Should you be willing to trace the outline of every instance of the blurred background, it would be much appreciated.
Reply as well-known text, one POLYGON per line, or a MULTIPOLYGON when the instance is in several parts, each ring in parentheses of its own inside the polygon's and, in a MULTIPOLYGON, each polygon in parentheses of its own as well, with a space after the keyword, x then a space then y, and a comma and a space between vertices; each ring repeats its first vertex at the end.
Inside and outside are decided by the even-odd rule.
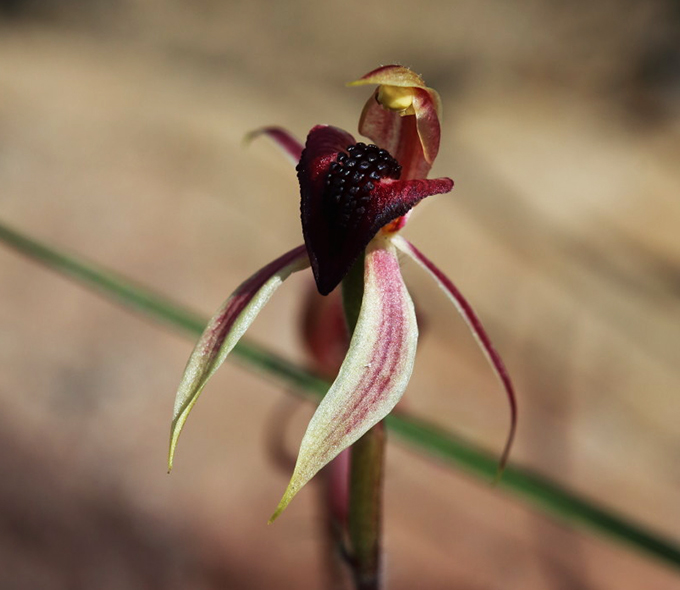
MULTIPOLYGON (((330 3, 196 0, 0 0, 0 221, 115 270, 208 314, 247 276, 301 240, 296 177, 289 163, 264 139, 244 149, 243 135, 260 125, 281 124, 301 138, 316 123, 331 123, 354 132, 369 89, 343 86, 380 64, 410 65, 442 94, 445 118, 441 151, 433 173, 456 179, 453 194, 428 199, 411 218, 406 234, 453 278, 477 308, 508 365, 519 392, 520 428, 512 459, 675 539, 680 538, 680 225, 680 4, 675 0, 512 0, 330 3)), ((193 342, 120 309, 0 246, 0 587, 4 589, 321 588, 317 497, 310 485, 273 527, 265 525, 287 482, 288 473, 274 467, 264 445, 287 397, 277 385, 230 363, 214 378, 188 422, 171 477, 166 474, 167 439, 175 390, 193 342)), ((386 481, 386 562, 390 589, 672 589, 680 579, 668 566, 547 518, 486 485, 391 444, 386 481)), ((446 300, 418 269, 406 264, 404 273, 427 323, 406 402, 410 411, 500 453, 508 423, 507 405, 484 358, 446 300)), ((299 335, 300 304, 310 277, 295 276, 282 288, 249 332, 252 338, 298 362, 305 362, 299 335)), ((285 426, 285 438, 295 451, 312 408, 303 406, 285 426)))

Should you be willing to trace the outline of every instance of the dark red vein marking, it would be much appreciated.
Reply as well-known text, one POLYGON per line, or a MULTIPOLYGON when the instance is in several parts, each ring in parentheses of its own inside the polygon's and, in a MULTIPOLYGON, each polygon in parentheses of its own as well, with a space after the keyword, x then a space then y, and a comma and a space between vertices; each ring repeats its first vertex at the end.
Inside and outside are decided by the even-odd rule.
POLYGON ((301 245, 278 258, 261 269, 240 285, 226 303, 222 312, 213 318, 206 329, 202 338, 202 348, 203 354, 208 354, 209 362, 205 363, 203 373, 209 370, 213 360, 218 354, 224 342, 236 320, 259 291, 272 276, 296 260, 305 255, 306 251, 305 245, 301 245))
POLYGON ((357 425, 361 423, 373 404, 379 400, 390 385, 396 368, 403 356, 405 335, 404 330, 404 295, 397 258, 385 251, 377 251, 371 254, 377 258, 371 262, 376 277, 377 287, 381 293, 380 298, 381 308, 379 314, 381 319, 376 340, 376 347, 369 361, 371 370, 364 372, 355 390, 362 393, 352 399, 353 403, 338 418, 338 423, 343 424, 348 418, 352 418, 343 435, 349 434, 357 425))
POLYGON ((506 367, 474 310, 459 290, 445 274, 441 271, 420 251, 411 243, 402 238, 402 243, 406 245, 410 252, 434 277, 456 302, 461 313, 464 317, 473 333, 477 338, 502 384, 506 392, 509 401, 511 414, 511 425, 499 466, 500 470, 505 468, 514 439, 517 425, 517 408, 515 391, 506 367))

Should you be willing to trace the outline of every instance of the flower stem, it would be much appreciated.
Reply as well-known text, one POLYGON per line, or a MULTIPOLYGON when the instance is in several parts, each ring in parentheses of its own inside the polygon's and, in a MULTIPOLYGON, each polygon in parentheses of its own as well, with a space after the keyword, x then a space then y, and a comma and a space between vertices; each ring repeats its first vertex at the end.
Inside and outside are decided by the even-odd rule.
MULTIPOLYGON (((385 446, 386 437, 383 423, 379 422, 351 447, 348 529, 351 553, 350 562, 356 590, 376 590, 380 587, 381 569, 382 496, 385 446)), ((364 254, 354 264, 342 283, 344 309, 349 330, 351 334, 357 322, 363 297, 364 279, 364 254)))
POLYGON ((382 512, 382 495, 385 447, 386 438, 383 423, 379 422, 352 446, 351 463, 349 517, 349 535, 352 551, 354 580, 357 590, 377 590, 380 586, 381 560, 382 512))
POLYGON ((349 334, 353 334, 358 319, 363 298, 364 284, 364 271, 365 255, 363 252, 342 281, 342 288, 343 306, 349 334))
POLYGON ((326 576, 326 582, 325 587, 331 590, 343 590, 347 588, 348 573, 347 568, 347 517, 349 490, 349 450, 347 449, 332 461, 320 472, 321 478, 321 505, 323 517, 321 522, 322 530, 322 559, 326 576))

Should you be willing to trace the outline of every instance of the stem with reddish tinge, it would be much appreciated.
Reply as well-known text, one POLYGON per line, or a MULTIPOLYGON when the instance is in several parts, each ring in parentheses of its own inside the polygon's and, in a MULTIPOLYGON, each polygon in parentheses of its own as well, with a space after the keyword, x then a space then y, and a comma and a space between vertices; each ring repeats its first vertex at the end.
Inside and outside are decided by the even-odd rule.
POLYGON ((349 463, 349 451, 345 450, 320 472, 320 479, 321 505, 323 516, 321 523, 323 541, 321 549, 326 577, 326 583, 324 587, 330 590, 343 590, 347 588, 348 572, 346 567, 347 563, 347 526, 349 463))
POLYGON ((384 465, 385 438, 385 430, 381 421, 352 446, 351 461, 350 489, 349 534, 352 549, 353 573, 357 590, 373 590, 380 587, 381 566, 382 500, 382 489, 384 465))
MULTIPOLYGON (((385 446, 385 431, 382 421, 370 430, 351 447, 350 485, 348 527, 350 546, 350 564, 357 590, 376 590, 380 587, 381 573, 382 494, 385 446)), ((345 313, 350 333, 354 330, 358 317, 363 296, 364 278, 364 256, 362 255, 344 279, 342 284, 345 313)))

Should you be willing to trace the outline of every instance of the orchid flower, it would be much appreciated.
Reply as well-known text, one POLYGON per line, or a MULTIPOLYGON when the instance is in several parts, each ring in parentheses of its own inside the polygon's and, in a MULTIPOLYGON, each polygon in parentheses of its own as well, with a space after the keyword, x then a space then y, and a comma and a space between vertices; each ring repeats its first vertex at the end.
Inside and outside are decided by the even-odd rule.
POLYGON ((454 182, 448 178, 426 179, 440 146, 440 106, 439 96, 416 74, 401 66, 381 66, 350 85, 377 85, 362 113, 358 130, 374 144, 358 143, 349 133, 331 126, 316 126, 310 131, 304 146, 281 128, 265 128, 252 135, 264 134, 277 143, 296 164, 301 194, 301 214, 304 243, 279 257, 241 284, 208 323, 189 360, 176 397, 170 443, 169 468, 172 464, 179 434, 200 393, 277 288, 293 273, 311 266, 319 293, 329 295, 343 280, 353 265, 363 257, 363 297, 347 354, 335 380, 313 416, 304 435, 292 478, 271 520, 275 519, 304 485, 325 465, 365 434, 394 408, 406 389, 414 364, 418 333, 414 307, 401 275, 398 252, 412 258, 436 281, 462 315, 505 389, 511 407, 511 427, 501 461, 501 467, 507 459, 516 426, 515 394, 507 372, 476 314, 453 283, 419 250, 399 234, 412 208, 425 197, 450 192, 454 182))

